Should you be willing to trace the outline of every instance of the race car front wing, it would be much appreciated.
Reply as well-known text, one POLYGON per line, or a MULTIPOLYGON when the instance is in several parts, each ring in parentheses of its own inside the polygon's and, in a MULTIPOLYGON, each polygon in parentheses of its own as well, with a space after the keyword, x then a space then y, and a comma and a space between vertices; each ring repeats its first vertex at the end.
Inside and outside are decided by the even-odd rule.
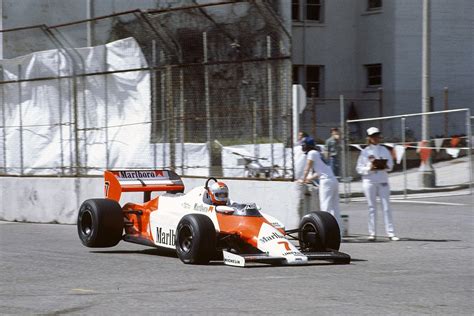
POLYGON ((302 258, 289 262, 287 257, 277 257, 262 253, 263 254, 236 254, 223 250, 223 254, 224 264, 232 266, 245 267, 249 265, 249 263, 260 263, 276 265, 288 265, 286 264, 297 265, 306 264, 310 261, 321 260, 330 261, 336 264, 350 264, 351 258, 348 254, 333 250, 322 252, 302 252, 302 258))

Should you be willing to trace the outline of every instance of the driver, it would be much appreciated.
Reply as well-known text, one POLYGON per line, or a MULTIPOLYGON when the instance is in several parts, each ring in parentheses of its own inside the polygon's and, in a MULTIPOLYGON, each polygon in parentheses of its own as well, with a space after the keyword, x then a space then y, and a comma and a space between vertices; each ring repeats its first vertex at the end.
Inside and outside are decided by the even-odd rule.
POLYGON ((208 204, 219 205, 228 205, 229 203, 229 192, 228 188, 226 184, 222 182, 215 182, 209 187, 208 191, 211 202, 211 203, 208 204))

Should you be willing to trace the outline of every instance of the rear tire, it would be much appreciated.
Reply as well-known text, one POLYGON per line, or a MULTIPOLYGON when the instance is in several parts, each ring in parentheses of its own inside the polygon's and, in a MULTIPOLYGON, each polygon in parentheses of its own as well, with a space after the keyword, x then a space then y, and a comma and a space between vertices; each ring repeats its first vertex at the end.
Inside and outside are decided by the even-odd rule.
POLYGON ((328 212, 317 211, 308 214, 303 217, 300 223, 299 228, 300 231, 298 235, 300 246, 303 251, 320 251, 339 250, 341 241, 340 230, 336 219, 328 212))
POLYGON ((84 245, 88 247, 112 247, 118 244, 122 237, 124 222, 122 210, 120 206, 116 201, 108 199, 90 199, 83 202, 79 210, 77 222, 78 235, 84 245))
POLYGON ((213 223, 209 217, 201 214, 188 214, 182 218, 178 225, 176 235, 176 252, 181 261, 187 264, 206 264, 214 257, 216 250, 216 231, 213 223))

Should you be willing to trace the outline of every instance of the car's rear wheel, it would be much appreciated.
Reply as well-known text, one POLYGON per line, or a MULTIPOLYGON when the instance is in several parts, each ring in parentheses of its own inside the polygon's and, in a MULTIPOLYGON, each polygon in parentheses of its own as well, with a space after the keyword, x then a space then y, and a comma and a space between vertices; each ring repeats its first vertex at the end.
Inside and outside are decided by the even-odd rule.
POLYGON ((84 245, 88 247, 112 247, 118 244, 122 237, 124 222, 122 210, 120 206, 116 201, 108 199, 90 199, 83 202, 79 210, 77 222, 78 235, 84 245))
POLYGON ((176 235, 176 251, 178 256, 184 263, 191 264, 206 264, 214 257, 216 250, 216 231, 214 225, 209 217, 201 214, 188 214, 182 218, 178 225, 176 235))
POLYGON ((320 211, 316 211, 305 215, 302 219, 299 226, 299 240, 300 246, 303 251, 318 251, 339 250, 341 241, 339 226, 335 218, 329 213, 320 211))

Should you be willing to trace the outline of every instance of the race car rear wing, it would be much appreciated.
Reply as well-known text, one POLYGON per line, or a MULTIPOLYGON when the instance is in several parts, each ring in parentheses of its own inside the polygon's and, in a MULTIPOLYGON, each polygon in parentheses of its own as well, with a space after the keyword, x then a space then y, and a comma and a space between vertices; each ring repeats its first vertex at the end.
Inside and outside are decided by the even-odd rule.
POLYGON ((151 192, 156 191, 162 191, 178 193, 184 191, 184 185, 181 178, 174 172, 169 170, 107 170, 104 172, 105 190, 105 197, 119 202, 122 192, 144 192, 144 202, 150 201, 151 192))

